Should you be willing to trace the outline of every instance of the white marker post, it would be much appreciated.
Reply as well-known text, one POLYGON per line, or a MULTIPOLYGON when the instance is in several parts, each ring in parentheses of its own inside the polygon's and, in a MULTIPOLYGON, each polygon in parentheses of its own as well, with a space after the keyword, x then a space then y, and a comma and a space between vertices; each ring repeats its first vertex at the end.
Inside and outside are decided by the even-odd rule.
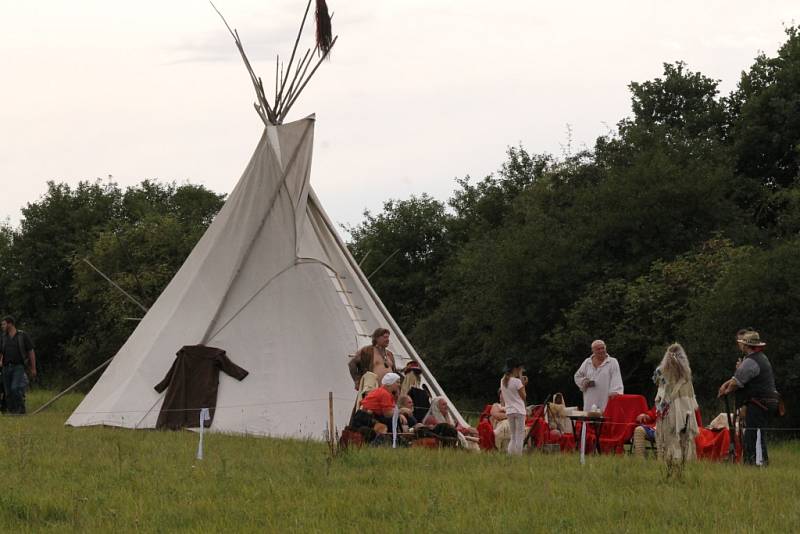
POLYGON ((762 466, 764 463, 762 445, 761 428, 756 428, 756 457, 755 464, 758 466, 762 466))
POLYGON ((200 432, 198 448, 196 458, 198 460, 203 460, 203 448, 204 426, 205 421, 210 420, 210 413, 208 408, 202 408, 199 416, 200 432))
POLYGON ((392 448, 396 448, 397 444, 397 428, 399 416, 399 409, 396 403, 393 410, 392 421, 392 448))
POLYGON ((580 448, 580 461, 581 465, 585 464, 585 451, 586 435, 586 431, 587 421, 583 420, 581 427, 580 448))

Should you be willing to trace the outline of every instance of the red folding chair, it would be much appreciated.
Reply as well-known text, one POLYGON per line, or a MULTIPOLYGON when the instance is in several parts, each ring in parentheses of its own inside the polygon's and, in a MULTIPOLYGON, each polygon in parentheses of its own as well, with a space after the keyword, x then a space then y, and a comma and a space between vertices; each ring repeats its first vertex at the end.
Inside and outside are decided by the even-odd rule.
POLYGON ((637 425, 636 417, 648 410, 647 402, 644 396, 624 394, 615 396, 610 398, 603 414, 605 419, 602 425, 599 439, 601 453, 623 453, 625 444, 629 442, 637 425))

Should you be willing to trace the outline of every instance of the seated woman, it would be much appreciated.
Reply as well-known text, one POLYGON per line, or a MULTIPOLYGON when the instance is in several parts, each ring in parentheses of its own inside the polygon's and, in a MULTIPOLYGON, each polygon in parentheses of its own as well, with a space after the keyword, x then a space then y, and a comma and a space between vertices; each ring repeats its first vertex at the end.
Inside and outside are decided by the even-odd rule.
POLYGON ((415 407, 414 409, 414 404, 410 396, 401 394, 398 398, 397 404, 399 409, 399 417, 400 431, 405 432, 409 432, 422 423, 418 423, 414 415, 415 407))
POLYGON ((655 406, 646 412, 640 414, 635 418, 638 425, 634 430, 632 442, 634 455, 643 458, 645 456, 646 442, 655 443, 656 439, 656 430, 655 432, 657 414, 655 406))
POLYGON ((417 421, 421 421, 426 415, 430 407, 430 392, 422 387, 421 382, 422 369, 418 362, 410 361, 403 370, 404 378, 401 390, 401 395, 408 395, 412 400, 414 407, 414 417, 417 421))
POLYGON ((493 426, 493 430, 495 435, 495 443, 498 450, 505 451, 511 438, 510 428, 502 396, 502 390, 498 389, 498 396, 499 402, 493 404, 490 413, 490 420, 493 426))
POLYGON ((431 429, 440 428, 450 428, 456 431, 456 435, 461 446, 470 449, 478 449, 477 444, 472 440, 477 439, 478 433, 476 429, 459 425, 451 414, 445 397, 440 396, 432 399, 431 406, 426 416, 423 420, 423 425, 431 429), (469 440, 464 436, 470 436, 469 440))

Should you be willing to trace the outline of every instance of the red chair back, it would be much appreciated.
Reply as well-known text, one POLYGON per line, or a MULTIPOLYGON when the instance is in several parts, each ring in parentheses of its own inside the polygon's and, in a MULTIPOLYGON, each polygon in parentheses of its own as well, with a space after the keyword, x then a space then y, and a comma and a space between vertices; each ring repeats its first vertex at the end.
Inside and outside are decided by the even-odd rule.
POLYGON ((604 412, 605 420, 602 427, 600 439, 600 447, 602 452, 613 452, 620 453, 624 452, 624 444, 630 440, 637 425, 636 416, 648 411, 647 400, 641 395, 632 395, 624 394, 610 398, 604 412))

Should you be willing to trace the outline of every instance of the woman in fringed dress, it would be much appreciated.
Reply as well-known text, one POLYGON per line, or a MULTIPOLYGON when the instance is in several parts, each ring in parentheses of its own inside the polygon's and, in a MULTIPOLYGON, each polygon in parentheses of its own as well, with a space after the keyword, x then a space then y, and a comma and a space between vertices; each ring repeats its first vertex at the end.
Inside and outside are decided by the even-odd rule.
POLYGON ((682 477, 683 464, 696 458, 695 439, 699 431, 695 415, 698 406, 695 397, 692 381, 692 374, 687 355, 680 344, 674 342, 668 348, 654 376, 654 381, 659 388, 655 401, 657 413, 656 442, 659 455, 666 463, 668 477, 675 476, 682 477))

